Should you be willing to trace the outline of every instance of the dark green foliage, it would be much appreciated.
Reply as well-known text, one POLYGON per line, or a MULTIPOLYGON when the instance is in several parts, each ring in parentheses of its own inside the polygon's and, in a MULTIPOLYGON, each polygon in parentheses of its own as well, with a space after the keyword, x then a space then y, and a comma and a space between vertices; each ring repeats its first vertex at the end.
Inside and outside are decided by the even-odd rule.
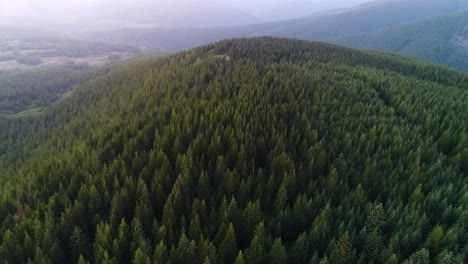
POLYGON ((12 263, 277 263, 467 263, 468 187, 465 164, 468 144, 468 76, 445 68, 323 44, 272 38, 256 38, 226 41, 160 59, 125 63, 87 82, 39 115, 0 119, 0 260, 12 263))
POLYGON ((27 71, 0 76, 0 113, 17 113, 28 109, 35 108, 45 107, 56 101, 65 93, 71 90, 74 86, 84 82, 96 76, 90 69, 81 69, 77 70, 66 67, 46 68, 27 71))
POLYGON ((135 255, 131 263, 134 264, 150 264, 151 262, 150 258, 140 249, 138 249, 135 253, 135 255))
POLYGON ((72 235, 70 239, 71 251, 71 259, 74 263, 78 261, 80 257, 84 258, 85 255, 88 259, 91 257, 91 245, 92 245, 86 234, 84 234, 82 230, 79 228, 75 226, 72 235))
POLYGON ((348 232, 346 232, 338 241, 336 245, 331 254, 330 259, 332 263, 341 264, 348 264, 355 263, 355 261, 353 261, 353 251, 352 246, 350 240, 350 236, 348 232))
POLYGON ((287 263, 287 253, 286 249, 283 245, 281 239, 279 238, 274 241, 269 255, 268 263, 277 264, 283 264, 287 263))
POLYGON ((219 246, 218 250, 220 256, 223 263, 232 263, 236 256, 237 250, 237 241, 234 229, 232 224, 230 224, 226 232, 224 239, 219 246))
POLYGON ((235 264, 244 264, 246 263, 243 256, 242 251, 239 251, 239 254, 238 254, 234 263, 235 264))

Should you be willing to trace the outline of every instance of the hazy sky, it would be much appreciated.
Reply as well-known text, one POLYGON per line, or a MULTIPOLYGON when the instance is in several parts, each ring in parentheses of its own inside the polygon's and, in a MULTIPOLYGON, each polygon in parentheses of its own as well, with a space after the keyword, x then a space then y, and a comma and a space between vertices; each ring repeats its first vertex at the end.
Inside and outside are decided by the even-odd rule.
MULTIPOLYGON (((144 16, 163 20, 161 26, 167 20, 169 26, 178 24, 173 22, 187 19, 189 25, 196 19, 188 20, 189 16, 199 16, 202 21, 209 14, 217 14, 224 16, 232 15, 234 21, 237 16, 241 24, 303 17, 319 11, 352 6, 373 0, 0 0, 0 24, 14 25, 19 24, 26 25, 30 24, 59 25, 85 23, 91 20, 108 19, 110 15, 114 19, 122 19, 129 13, 134 12, 131 20, 139 23, 144 23, 149 21, 135 21, 137 19, 145 20, 144 16), (210 12, 201 12, 210 8, 210 12)), ((218 21, 218 19, 212 15, 211 20, 218 21)), ((126 21, 131 16, 127 16, 126 21)), ((151 21, 157 23, 161 21, 151 21)))
POLYGON ((254 12, 266 7, 281 7, 290 5, 301 4, 305 3, 322 8, 326 8, 347 7, 355 5, 361 3, 372 1, 373 0, 215 0, 217 1, 227 3, 233 6, 245 9, 250 9, 254 12))
MULTIPOLYGON (((4 16, 29 15, 37 15, 39 11, 44 12, 48 10, 59 11, 75 14, 77 10, 83 10, 95 6, 101 6, 107 3, 111 5, 126 5, 135 3, 135 0, 15 0, 11 1, 0 0, 0 14, 3 18, 4 16)), ((318 9, 322 9, 342 7, 346 7, 369 1, 371 0, 209 0, 224 3, 245 11, 248 11, 252 14, 261 13, 263 9, 272 9, 277 7, 281 8, 287 6, 296 5, 305 3, 314 6, 318 9)), ((160 0, 155 0, 154 3, 158 3, 162 2, 167 6, 175 2, 174 9, 179 1, 169 0, 164 1, 160 0)), ((196 3, 199 0, 190 0, 196 3)))

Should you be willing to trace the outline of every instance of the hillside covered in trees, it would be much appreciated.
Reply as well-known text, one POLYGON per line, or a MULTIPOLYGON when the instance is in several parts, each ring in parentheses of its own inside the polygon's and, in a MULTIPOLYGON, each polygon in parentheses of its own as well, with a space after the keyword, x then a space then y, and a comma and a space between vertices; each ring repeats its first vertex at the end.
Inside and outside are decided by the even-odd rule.
POLYGON ((257 38, 225 41, 162 58, 129 62, 85 83, 39 115, 8 118, 0 116, 0 260, 12 263, 348 263, 466 263, 468 259, 468 75, 435 66, 318 43, 269 38, 257 38))
POLYGON ((14 114, 25 111, 37 111, 52 104, 58 100, 67 92, 71 90, 76 86, 86 81, 95 77, 100 73, 106 72, 103 69, 97 70, 84 66, 71 65, 67 66, 45 67, 32 70, 21 71, 4 75, 0 75, 0 114, 14 114))
POLYGON ((335 42, 347 46, 357 48, 364 48, 391 52, 409 55, 462 70, 468 71, 468 11, 454 14, 429 18, 406 24, 383 29, 373 33, 337 39, 335 42))

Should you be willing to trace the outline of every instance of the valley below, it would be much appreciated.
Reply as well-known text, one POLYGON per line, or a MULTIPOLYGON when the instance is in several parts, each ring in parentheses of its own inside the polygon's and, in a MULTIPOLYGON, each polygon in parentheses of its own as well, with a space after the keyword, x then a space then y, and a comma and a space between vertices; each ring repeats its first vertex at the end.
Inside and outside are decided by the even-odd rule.
POLYGON ((114 62, 128 59, 142 54, 142 49, 126 46, 121 46, 86 42, 73 40, 51 39, 41 40, 43 39, 12 39, 4 40, 0 39, 0 74, 12 73, 18 71, 35 69, 40 67, 55 66, 63 65, 69 67, 82 68, 102 66, 114 62))

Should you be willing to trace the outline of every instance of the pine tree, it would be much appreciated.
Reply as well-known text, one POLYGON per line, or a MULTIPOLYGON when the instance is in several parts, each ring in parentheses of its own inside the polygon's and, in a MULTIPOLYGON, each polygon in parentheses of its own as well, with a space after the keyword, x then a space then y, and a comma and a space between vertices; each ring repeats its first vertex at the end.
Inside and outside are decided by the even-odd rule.
POLYGON ((219 247, 219 253, 224 263, 233 263, 237 253, 237 241, 236 236, 233 225, 229 224, 226 234, 223 241, 221 243, 219 247))
POLYGON ((434 227, 430 233, 428 235, 425 244, 426 248, 429 250, 431 259, 433 259, 441 252, 442 244, 442 240, 444 235, 444 231, 440 225, 439 225, 435 227, 434 227))
POLYGON ((281 238, 279 238, 274 240, 269 256, 269 263, 276 264, 286 264, 287 262, 287 253, 285 248, 282 243, 281 238))
POLYGON ((154 251, 153 260, 153 264, 166 263, 168 262, 167 250, 165 245, 163 241, 161 241, 156 247, 154 251))
POLYGON ((145 254, 143 250, 139 249, 138 248, 135 252, 135 254, 133 260, 132 259, 132 264, 151 264, 151 261, 149 257, 145 254))
POLYGON ((196 252, 197 250, 196 245, 194 241, 189 241, 185 233, 183 233, 178 243, 176 251, 177 257, 177 263, 188 263, 193 262, 196 258, 196 252))
POLYGON ((206 261, 207 260, 212 263, 217 263, 218 259, 215 246, 214 247, 213 243, 205 240, 201 237, 199 242, 198 244, 200 259, 200 263, 202 263, 206 261))
POLYGON ((118 238, 114 239, 113 246, 113 255, 118 257, 122 262, 130 262, 132 255, 131 257, 130 246, 131 238, 130 229, 127 224, 125 220, 126 219, 122 219, 118 228, 117 233, 117 237, 118 238))
POLYGON ((91 264, 89 262, 85 260, 85 259, 81 254, 80 256, 77 263, 80 264, 91 264))
POLYGON ((239 251, 239 252, 235 260, 234 264, 244 264, 246 263, 243 256, 242 251, 239 251))
POLYGON ((189 228, 189 238, 193 240, 199 239, 202 233, 200 225, 200 220, 198 214, 196 214, 194 219, 192 219, 189 228))
POLYGON ((29 259, 28 264, 48 264, 52 264, 52 262, 49 258, 45 256, 41 248, 39 247, 38 246, 35 250, 34 256, 31 261, 31 259, 29 259))
POLYGON ((256 203, 249 202, 243 213, 242 218, 241 231, 242 235, 241 239, 242 243, 242 245, 248 245, 249 243, 253 237, 255 227, 259 224, 263 217, 259 201, 254 202, 256 203))
POLYGON ((385 219, 384 210, 382 204, 377 205, 373 206, 368 215, 366 223, 366 230, 367 234, 365 240, 365 250, 367 257, 368 262, 378 261, 381 256, 381 252, 383 244, 382 237, 382 228, 385 223, 385 219))
POLYGON ((348 232, 346 232, 338 241, 338 242, 332 252, 330 257, 330 261, 333 263, 340 264, 349 264, 354 263, 353 258, 353 251, 352 246, 350 241, 350 237, 348 232))
POLYGON ((245 259, 247 263, 258 264, 263 262, 264 256, 264 240, 261 236, 255 235, 251 242, 249 247, 245 251, 245 259))
POLYGON ((145 233, 141 224, 139 220, 135 218, 132 222, 131 226, 132 236, 132 241, 130 244, 130 251, 135 253, 137 249, 138 249, 144 252, 143 253, 147 254, 151 251, 149 243, 146 238, 145 233))
POLYGON ((85 234, 83 233, 81 229, 75 226, 73 233, 71 237, 71 253, 72 251, 71 258, 72 262, 77 262, 80 256, 81 256, 88 259, 92 256, 90 256, 91 248, 91 244, 89 240, 85 234))
POLYGON ((290 254, 290 262, 299 264, 300 263, 307 263, 309 260, 310 256, 309 247, 310 249, 310 244, 307 235, 303 232, 297 239, 293 246, 292 250, 290 254))
POLYGON ((424 249, 423 249, 416 252, 412 255, 407 260, 402 263, 404 264, 426 264, 430 263, 430 259, 428 250, 424 249))

